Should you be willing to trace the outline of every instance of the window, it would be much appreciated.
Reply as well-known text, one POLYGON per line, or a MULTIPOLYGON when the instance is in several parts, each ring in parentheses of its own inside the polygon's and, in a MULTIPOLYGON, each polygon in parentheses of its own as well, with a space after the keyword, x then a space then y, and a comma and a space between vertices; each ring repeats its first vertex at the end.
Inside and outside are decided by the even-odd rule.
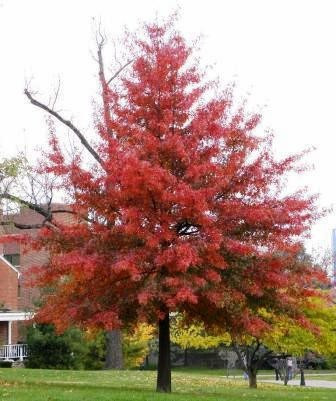
POLYGON ((20 254, 6 254, 5 253, 4 258, 14 266, 20 266, 20 254))

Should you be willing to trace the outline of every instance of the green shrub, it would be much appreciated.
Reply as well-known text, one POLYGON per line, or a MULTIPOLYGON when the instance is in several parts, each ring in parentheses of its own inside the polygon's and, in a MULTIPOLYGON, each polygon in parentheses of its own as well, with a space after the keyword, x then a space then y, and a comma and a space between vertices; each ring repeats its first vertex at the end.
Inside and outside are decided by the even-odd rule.
POLYGON ((103 331, 99 331, 99 332, 92 335, 88 338, 85 339, 87 347, 87 351, 83 359, 83 365, 84 369, 93 370, 98 370, 104 367, 106 352, 106 343, 105 336, 103 331))
POLYGON ((8 361, 0 361, 0 368, 11 368, 12 366, 12 362, 8 361))
POLYGON ((325 367, 323 368, 330 369, 336 369, 336 356, 335 354, 327 357, 325 363, 325 367))
POLYGON ((88 341, 84 332, 76 328, 71 328, 67 330, 62 334, 57 334, 53 325, 40 324, 31 326, 27 330, 27 341, 29 352, 29 357, 25 364, 28 368, 73 369, 102 369, 104 352, 102 341, 98 335, 88 341))

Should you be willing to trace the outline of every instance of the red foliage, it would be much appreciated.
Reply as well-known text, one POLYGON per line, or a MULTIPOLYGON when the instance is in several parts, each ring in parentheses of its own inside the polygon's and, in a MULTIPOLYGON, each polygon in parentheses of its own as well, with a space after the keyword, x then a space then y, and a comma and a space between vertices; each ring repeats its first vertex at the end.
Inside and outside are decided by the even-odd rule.
POLYGON ((301 318, 298 311, 314 281, 323 277, 309 265, 297 259, 300 241, 317 217, 314 197, 299 193, 283 196, 281 190, 287 173, 296 169, 299 157, 295 156, 277 162, 272 153, 272 139, 269 135, 262 138, 254 132, 261 117, 247 114, 243 108, 236 110, 232 105, 232 94, 229 89, 218 95, 212 85, 203 83, 203 74, 184 40, 169 22, 166 26, 146 25, 142 39, 133 39, 131 49, 135 57, 127 77, 113 87, 105 87, 103 96, 109 111, 108 118, 105 108, 97 128, 100 138, 98 153, 103 162, 103 168, 88 169, 78 156, 68 163, 53 133, 50 153, 44 168, 63 178, 63 187, 73 197, 73 211, 88 211, 89 221, 63 225, 59 231, 44 230, 34 244, 50 250, 51 262, 38 271, 37 284, 55 288, 55 293, 46 296, 46 303, 39 313, 41 319, 52 321, 61 328, 74 322, 111 328, 141 320, 155 322, 168 311, 181 311, 191 318, 201 319, 207 325, 216 325, 237 331, 246 330, 252 334, 266 326, 255 315, 255 310, 263 306, 301 318))

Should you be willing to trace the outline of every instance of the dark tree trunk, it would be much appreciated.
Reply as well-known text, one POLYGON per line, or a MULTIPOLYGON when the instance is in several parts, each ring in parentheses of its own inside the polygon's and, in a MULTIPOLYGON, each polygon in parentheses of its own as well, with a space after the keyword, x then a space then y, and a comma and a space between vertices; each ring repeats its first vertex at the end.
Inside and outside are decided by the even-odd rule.
POLYGON ((187 367, 188 365, 188 348, 185 348, 184 353, 184 366, 187 367))
POLYGON ((106 352, 105 369, 122 369, 123 367, 122 343, 121 331, 119 330, 106 331, 106 352))
POLYGON ((252 370, 249 370, 248 372, 249 384, 249 388, 257 388, 257 378, 256 371, 252 370))
POLYGON ((300 386, 304 386, 306 385, 305 382, 304 370, 301 366, 300 371, 300 386))
POLYGON ((167 312, 163 320, 159 320, 159 355, 158 359, 157 382, 157 392, 162 392, 171 393, 171 372, 170 349, 170 330, 169 313, 167 312))

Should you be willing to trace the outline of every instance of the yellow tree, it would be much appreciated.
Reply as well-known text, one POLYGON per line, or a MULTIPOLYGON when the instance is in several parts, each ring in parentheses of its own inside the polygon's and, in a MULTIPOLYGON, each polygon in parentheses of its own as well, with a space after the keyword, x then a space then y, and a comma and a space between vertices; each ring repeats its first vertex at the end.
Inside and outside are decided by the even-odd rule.
MULTIPOLYGON (((237 354, 243 368, 249 377, 249 383, 250 387, 257 388, 257 373, 265 360, 272 358, 275 354, 292 355, 298 357, 302 357, 308 350, 321 355, 329 355, 336 352, 336 307, 329 302, 325 296, 309 298, 303 314, 306 318, 300 324, 289 316, 264 309, 260 309, 258 313, 264 320, 268 322, 268 329, 264 330, 260 336, 254 336, 232 337, 232 345, 237 354)), ((288 378, 288 371, 286 366, 284 366, 285 370, 284 375, 285 384, 287 384, 288 378)), ((302 384, 304 383, 303 372, 303 368, 301 364, 302 384)))
POLYGON ((222 344, 227 344, 227 345, 231 343, 231 336, 227 333, 217 334, 212 334, 208 333, 202 323, 195 322, 191 324, 187 323, 182 315, 176 315, 173 322, 171 329, 171 336, 172 342, 180 346, 184 351, 184 365, 187 366, 188 364, 188 351, 190 348, 199 349, 207 349, 217 347, 222 344))
MULTIPOLYGON (((336 353, 336 307, 325 299, 315 297, 310 299, 310 306, 305 310, 305 314, 310 323, 299 326, 291 319, 286 316, 279 317, 273 329, 264 334, 263 342, 267 347, 279 353, 291 355, 302 358, 307 351, 311 351, 317 354, 325 356, 329 356, 336 353)), ((300 363, 301 379, 301 384, 304 385, 304 378, 303 365, 300 363)), ((284 379, 286 385, 288 380, 288 372, 286 371, 284 379)))
POLYGON ((125 332, 123 336, 123 341, 122 345, 123 349, 123 355, 125 367, 128 368, 138 367, 141 365, 148 354, 149 350, 149 341, 154 337, 155 331, 154 327, 143 323, 138 325, 132 330, 125 332))
MULTIPOLYGON (((293 355, 301 357, 309 350, 322 355, 330 355, 336 353, 336 307, 329 302, 326 298, 321 296, 308 299, 304 314, 307 320, 302 320, 301 326, 293 319, 286 315, 267 310, 263 308, 259 309, 258 314, 268 323, 268 327, 258 336, 245 335, 237 337, 226 332, 222 333, 206 331, 202 324, 195 323, 187 325, 182 316, 178 316, 172 330, 173 341, 184 349, 193 348, 205 349, 215 347, 221 344, 230 344, 235 351, 242 367, 249 377, 249 385, 252 389, 257 387, 257 373, 265 361, 271 358, 276 354, 293 355)), ((284 381, 287 382, 287 374, 284 381)))

